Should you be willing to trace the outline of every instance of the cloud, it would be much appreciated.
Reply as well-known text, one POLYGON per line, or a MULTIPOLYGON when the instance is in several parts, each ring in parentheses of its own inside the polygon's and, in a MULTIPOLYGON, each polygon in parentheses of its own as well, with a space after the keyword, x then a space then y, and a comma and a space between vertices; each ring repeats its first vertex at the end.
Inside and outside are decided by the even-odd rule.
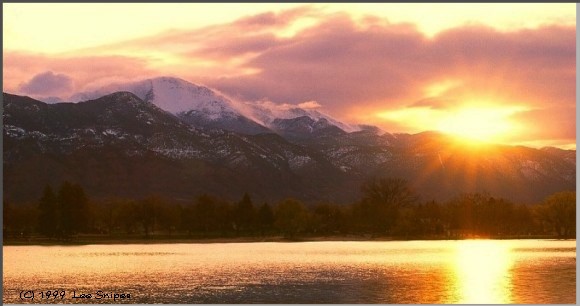
POLYGON ((256 106, 259 108, 268 110, 273 111, 284 111, 297 108, 308 109, 316 109, 322 107, 318 102, 314 101, 308 101, 300 103, 295 104, 287 103, 275 103, 271 101, 267 100, 259 100, 261 101, 247 102, 247 104, 256 106))
POLYGON ((278 28, 286 26, 305 16, 311 15, 319 10, 313 7, 305 5, 297 8, 282 11, 278 13, 270 12, 263 13, 239 19, 232 24, 234 27, 249 30, 257 30, 262 31, 266 27, 274 27, 278 28))
MULTIPOLYGON (((576 72, 575 28, 571 27, 551 26, 505 32, 482 26, 466 26, 445 31, 429 39, 412 27, 384 24, 364 27, 345 16, 335 16, 284 41, 266 49, 242 65, 257 72, 245 75, 210 78, 204 81, 209 85, 246 100, 268 99, 276 103, 296 103, 315 99, 329 114, 348 122, 360 122, 378 125, 388 131, 392 129, 414 132, 436 128, 415 120, 404 127, 368 114, 410 107, 426 107, 443 111, 476 104, 505 107, 520 106, 535 109, 550 109, 550 117, 543 117, 537 113, 522 114, 514 118, 530 129, 520 132, 521 139, 565 139, 574 144, 575 116, 565 114, 575 114, 576 72), (429 95, 427 88, 447 80, 458 80, 435 95, 429 95)), ((235 57, 235 52, 228 55, 235 57)))
POLYGON ((170 52, 175 56, 187 56, 199 59, 212 55, 207 52, 223 54, 222 60, 234 53, 226 51, 222 53, 218 52, 221 48, 238 50, 242 53, 256 49, 263 50, 260 46, 269 45, 278 41, 274 33, 291 26, 295 23, 318 12, 316 8, 307 5, 275 13, 269 12, 242 18, 230 23, 213 25, 197 29, 173 29, 155 35, 84 49, 83 53, 108 52, 135 52, 139 53, 145 50, 153 50, 165 52, 170 52))
POLYGON ((51 71, 47 71, 36 75, 27 82, 21 84, 19 88, 20 91, 27 94, 42 95, 49 95, 62 92, 63 91, 70 91, 73 87, 73 83, 72 79, 68 76, 64 74, 56 74, 51 71))
POLYGON ((51 56, 40 54, 33 54, 18 52, 5 52, 3 56, 4 62, 3 70, 4 78, 4 90, 13 93, 56 96, 63 98, 69 95, 74 91, 80 91, 90 88, 95 88, 114 81, 122 81, 156 75, 157 73, 147 67, 147 62, 142 59, 119 56, 51 56), (38 74, 38 70, 47 72, 38 74), (59 71, 58 75, 50 71, 59 71), (22 83, 26 78, 30 81, 22 83))
POLYGON ((442 109, 449 108, 455 105, 458 105, 459 100, 458 102, 456 99, 451 99, 443 97, 428 97, 419 100, 408 105, 408 107, 427 107, 433 109, 442 109))
POLYGON ((267 34, 261 34, 242 36, 233 33, 231 37, 222 37, 202 47, 196 48, 185 54, 185 56, 190 55, 197 57, 200 56, 222 59, 233 56, 241 56, 250 53, 257 53, 266 51, 271 48, 278 46, 284 43, 284 41, 278 38, 273 34, 269 33, 267 34))
POLYGON ((352 21, 344 16, 337 16, 314 28, 300 33, 291 39, 291 43, 269 49, 248 62, 245 67, 261 71, 257 74, 235 77, 226 77, 210 80, 212 85, 224 91, 240 94, 247 99, 267 98, 277 102, 286 101, 293 103, 313 99, 324 105, 342 109, 354 104, 381 101, 403 97, 425 77, 411 54, 397 51, 407 49, 419 49, 424 38, 417 33, 409 35, 391 29, 381 30, 360 31, 352 21))
POLYGON ((572 102, 575 98, 575 71, 575 29, 554 27, 508 33, 503 33, 486 27, 467 27, 446 32, 430 40, 417 32, 390 26, 359 29, 353 21, 343 16, 327 21, 292 38, 292 42, 279 47, 268 49, 247 63, 245 67, 256 69, 257 74, 212 79, 212 85, 226 92, 235 93, 250 99, 268 98, 274 101, 288 101, 295 102, 314 99, 325 105, 345 110, 360 103, 372 103, 377 106, 397 107, 428 98, 421 93, 426 86, 441 79, 452 78, 463 80, 462 84, 445 94, 445 100, 457 100, 468 95, 485 97, 498 96, 516 101, 523 100, 543 104, 546 99, 572 102))
POLYGON ((521 128, 525 129, 525 133, 523 133, 517 138, 524 141, 551 140, 567 140, 575 143, 576 135, 576 112, 575 107, 551 107, 547 108, 535 109, 515 114, 510 118, 522 125, 521 128))
MULTIPOLYGON (((99 86, 107 82, 163 75, 171 75, 214 88, 241 101, 270 101, 278 105, 297 105, 306 101, 314 101, 330 114, 347 122, 376 124, 387 130, 393 124, 373 115, 378 112, 407 108, 426 107, 442 111, 456 109, 471 103, 525 107, 534 110, 551 110, 558 120, 548 123, 550 132, 533 134, 539 137, 570 137, 569 128, 576 123, 574 118, 556 110, 575 110, 576 92, 576 29, 570 26, 547 25, 535 28, 504 31, 481 25, 467 25, 447 30, 432 37, 426 36, 412 24, 392 23, 380 18, 370 16, 359 21, 343 13, 327 13, 305 7, 293 10, 250 16, 228 24, 215 25, 193 30, 174 30, 147 37, 84 50, 78 53, 53 57, 32 54, 4 53, 4 81, 6 89, 19 89, 17 85, 43 71, 57 71, 74 79, 75 90, 99 86)), ((533 118, 543 122, 549 119, 532 112, 513 117, 524 122, 531 122, 533 118)), ((417 129, 429 130, 418 122, 417 129)))
POLYGON ((308 109, 314 109, 322 107, 317 101, 308 101, 300 103, 298 105, 299 108, 308 109))

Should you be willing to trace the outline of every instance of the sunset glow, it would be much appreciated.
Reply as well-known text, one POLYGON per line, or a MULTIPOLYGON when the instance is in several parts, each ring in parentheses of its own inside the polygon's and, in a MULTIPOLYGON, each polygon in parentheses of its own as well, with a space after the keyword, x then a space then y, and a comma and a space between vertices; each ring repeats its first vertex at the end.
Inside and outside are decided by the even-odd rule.
POLYGON ((471 107, 467 106, 456 110, 441 110, 426 108, 412 108, 394 111, 390 111, 378 113, 377 117, 402 124, 409 123, 417 123, 421 126, 430 126, 435 130, 446 134, 453 135, 466 140, 472 140, 480 142, 496 143, 500 143, 518 136, 522 131, 518 124, 513 122, 509 117, 513 114, 523 110, 523 107, 500 107, 486 106, 488 107, 476 106, 471 107))
POLYGON ((576 18, 578 3, 73 3, 30 3, 2 3, 3 31, 3 303, 126 304, 576 304, 577 162, 576 139, 577 53, 576 18))
POLYGON ((233 11, 229 4, 18 4, 3 4, 4 74, 4 91, 36 98, 56 97, 66 100, 70 95, 117 81, 135 80, 161 76, 173 76, 217 90, 241 102, 266 101, 281 105, 315 101, 321 105, 320 110, 346 123, 375 125, 391 133, 415 133, 433 130, 480 141, 575 148, 575 34, 575 4, 241 4, 233 11))
POLYGON ((437 125, 437 129, 442 132, 459 136, 465 138, 488 142, 500 141, 511 135, 518 133, 516 126, 509 120, 508 116, 514 113, 514 110, 497 108, 465 108, 450 114, 437 125))

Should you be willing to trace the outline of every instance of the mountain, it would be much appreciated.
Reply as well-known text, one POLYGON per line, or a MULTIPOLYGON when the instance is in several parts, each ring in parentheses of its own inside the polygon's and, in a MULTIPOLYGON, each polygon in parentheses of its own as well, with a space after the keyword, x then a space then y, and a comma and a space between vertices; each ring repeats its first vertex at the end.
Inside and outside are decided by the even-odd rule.
POLYGON ((292 141, 314 141, 322 137, 328 136, 332 136, 360 130, 358 127, 353 127, 338 120, 315 109, 302 108, 294 106, 253 103, 247 105, 248 110, 252 117, 266 126, 276 133, 292 141))
POLYGON ((181 79, 169 77, 159 77, 135 82, 110 84, 95 91, 79 93, 72 96, 69 100, 76 102, 93 99, 115 92, 122 91, 131 92, 144 101, 153 103, 161 109, 176 115, 186 123, 196 126, 222 129, 247 134, 255 134, 272 132, 267 128, 244 115, 232 101, 206 87, 196 85, 181 79))
POLYGON ((446 200, 465 192, 488 192, 492 195, 524 203, 535 203, 555 192, 575 189, 576 167, 575 151, 552 148, 537 149, 518 146, 467 146, 448 136, 433 132, 414 134, 389 134, 372 127, 362 127, 349 133, 323 117, 300 116, 292 118, 275 118, 268 124, 278 133, 245 134, 205 125, 193 125, 184 121, 180 114, 166 111, 150 100, 144 100, 131 92, 117 92, 84 102, 48 104, 26 97, 3 93, 4 119, 4 195, 6 199, 16 201, 35 201, 46 184, 58 185, 63 180, 75 181, 85 187, 89 194, 96 197, 125 196, 136 198, 156 194, 186 201, 202 193, 209 193, 235 200, 248 191, 256 201, 275 202, 290 196, 310 203, 325 201, 349 203, 360 198, 360 184, 372 177, 396 177, 406 179, 423 200, 446 200))
MULTIPOLYGON (((194 126, 221 129, 251 135, 266 133, 292 134, 292 131, 286 131, 278 125, 276 120, 293 119, 303 117, 308 117, 315 121, 321 120, 344 131, 352 131, 356 129, 314 109, 305 109, 298 107, 283 107, 253 103, 244 104, 235 102, 206 87, 196 85, 181 79, 172 77, 160 77, 134 82, 110 84, 94 91, 78 93, 70 97, 70 101, 76 102, 94 99, 114 92, 123 91, 131 92, 143 100, 155 104, 160 108, 177 116, 184 122, 194 126)), ((306 138, 312 135, 304 134, 301 138, 306 138)))
POLYGON ((297 145, 291 144, 276 134, 243 135, 216 129, 196 128, 184 123, 176 116, 128 92, 120 92, 84 102, 48 104, 26 97, 4 94, 4 176, 5 196, 18 200, 31 200, 36 198, 39 187, 49 183, 55 185, 66 179, 82 184, 93 194, 99 196, 110 196, 114 195, 137 197, 150 192, 183 199, 205 192, 226 196, 237 197, 245 191, 251 191, 259 199, 271 201, 280 197, 297 197, 314 199, 318 196, 315 191, 327 189, 328 182, 312 179, 327 174, 341 174, 319 154, 314 154, 297 145))
POLYGON ((307 108, 302 108, 297 106, 279 105, 274 105, 267 103, 253 103, 248 104, 249 112, 253 118, 267 126, 271 126, 276 119, 293 119, 303 117, 308 117, 314 121, 318 121, 322 119, 331 125, 333 125, 344 131, 349 132, 360 130, 360 127, 353 127, 315 109, 307 108))
POLYGON ((270 125, 273 130, 284 137, 290 140, 299 140, 326 137, 332 137, 346 134, 346 132, 336 126, 329 123, 327 119, 323 118, 315 120, 307 116, 302 116, 290 119, 281 119, 277 118, 272 121, 270 125))

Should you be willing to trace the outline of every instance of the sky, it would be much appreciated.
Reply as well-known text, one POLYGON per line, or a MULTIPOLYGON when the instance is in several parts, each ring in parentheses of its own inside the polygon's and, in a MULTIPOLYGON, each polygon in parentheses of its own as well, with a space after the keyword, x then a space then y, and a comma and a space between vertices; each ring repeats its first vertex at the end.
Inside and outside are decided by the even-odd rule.
POLYGON ((131 81, 159 76, 172 76, 212 88, 239 102, 265 102, 279 104, 312 105, 346 123, 375 125, 390 133, 413 133, 434 130, 479 140, 536 147, 551 146, 575 149, 576 89, 576 4, 237 4, 73 4, 3 3, 3 91, 39 98, 59 97, 64 99, 74 93, 98 88, 113 82, 131 81))

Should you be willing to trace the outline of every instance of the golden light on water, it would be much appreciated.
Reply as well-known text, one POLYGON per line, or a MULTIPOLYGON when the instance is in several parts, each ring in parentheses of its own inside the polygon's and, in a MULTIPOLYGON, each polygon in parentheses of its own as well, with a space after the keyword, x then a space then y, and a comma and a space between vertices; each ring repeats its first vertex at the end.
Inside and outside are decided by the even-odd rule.
POLYGON ((75 290, 88 292, 96 290, 130 292, 134 303, 207 304, 255 303, 260 304, 359 304, 436 304, 471 303, 492 304, 496 303, 533 304, 574 304, 576 300, 576 240, 522 240, 402 241, 338 241, 283 243, 269 242, 235 243, 96 245, 70 246, 4 246, 3 265, 4 303, 21 304, 19 294, 23 288, 57 288, 71 292, 75 290))
POLYGON ((500 241, 482 240, 474 240, 472 241, 462 241, 457 245, 456 254, 456 259, 454 264, 455 276, 455 283, 457 290, 455 295, 458 303, 467 304, 491 304, 512 303, 512 298, 511 294, 512 288, 512 277, 511 268, 513 260, 509 246, 500 241))

